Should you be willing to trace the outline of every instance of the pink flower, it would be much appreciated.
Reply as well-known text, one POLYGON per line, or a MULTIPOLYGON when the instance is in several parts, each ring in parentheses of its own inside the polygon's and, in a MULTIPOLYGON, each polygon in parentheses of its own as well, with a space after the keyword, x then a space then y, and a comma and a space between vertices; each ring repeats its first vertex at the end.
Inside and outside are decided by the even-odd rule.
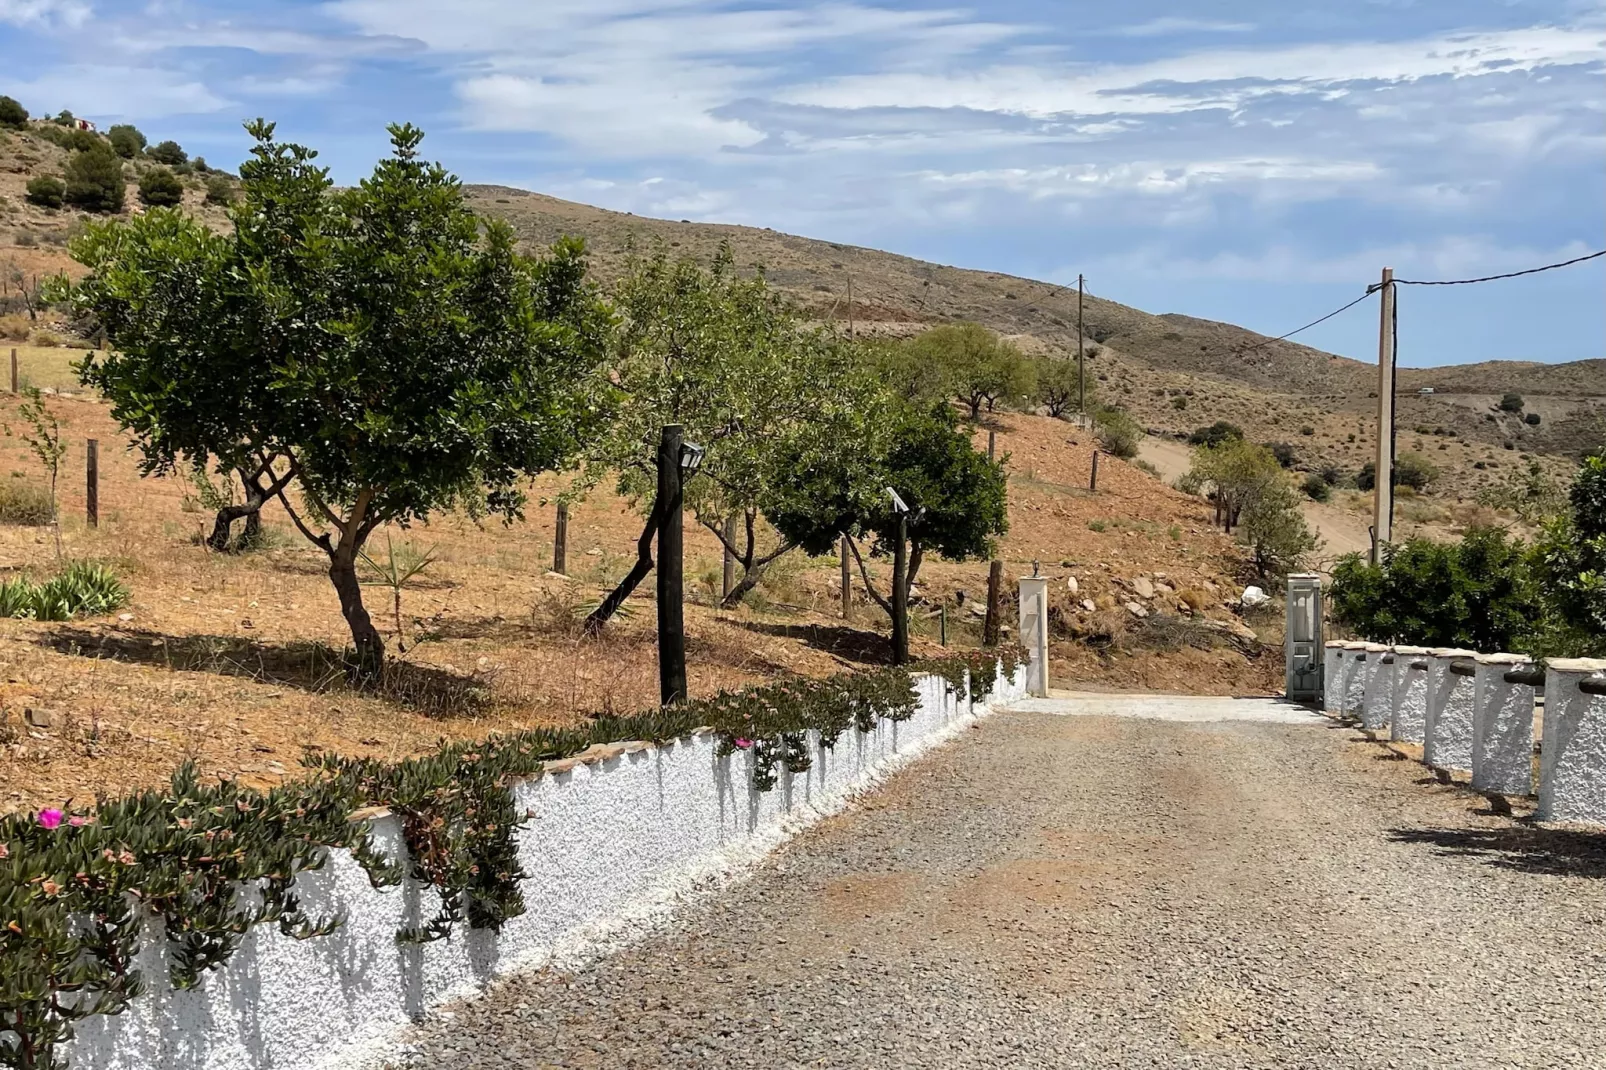
POLYGON ((743 749, 744 750, 750 748, 753 744, 751 740, 744 738, 738 738, 734 740, 734 745, 739 749, 743 749))
POLYGON ((90 823, 90 819, 86 817, 77 815, 68 818, 68 824, 75 828, 82 827, 90 823))
POLYGON ((63 810, 52 808, 40 810, 37 816, 38 823, 47 830, 54 830, 63 822, 63 810))

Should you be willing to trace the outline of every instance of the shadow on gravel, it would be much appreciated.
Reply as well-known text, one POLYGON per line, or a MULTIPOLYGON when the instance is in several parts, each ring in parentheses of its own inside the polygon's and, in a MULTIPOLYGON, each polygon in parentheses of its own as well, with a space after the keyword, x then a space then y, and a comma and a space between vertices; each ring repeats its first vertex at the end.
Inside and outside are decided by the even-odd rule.
POLYGON ((1494 866, 1534 873, 1606 879, 1606 834, 1546 828, 1520 823, 1508 827, 1489 829, 1394 829, 1389 836, 1395 842, 1423 844, 1438 848, 1444 854, 1479 858, 1494 866))

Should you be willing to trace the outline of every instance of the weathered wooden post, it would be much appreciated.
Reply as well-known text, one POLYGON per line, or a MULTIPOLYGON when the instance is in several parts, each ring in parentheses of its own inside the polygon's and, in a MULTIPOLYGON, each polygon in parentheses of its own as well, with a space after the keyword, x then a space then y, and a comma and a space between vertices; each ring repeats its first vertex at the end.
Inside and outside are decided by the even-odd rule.
POLYGON ((905 665, 909 660, 908 600, 907 581, 907 533, 908 515, 906 509, 897 509, 896 514, 896 526, 893 569, 892 614, 892 627, 893 665, 905 665))
POLYGON ((19 367, 18 352, 17 348, 13 347, 10 351, 10 389, 13 394, 20 393, 19 367))
POLYGON ((91 527, 98 527, 98 440, 92 438, 87 440, 86 457, 86 520, 91 527))
POLYGON ((1004 575, 1004 562, 995 558, 991 563, 988 577, 986 611, 983 629, 983 645, 989 647, 995 647, 999 644, 1002 619, 1002 603, 1004 575))
POLYGON ((942 603, 939 607, 940 629, 940 646, 947 647, 947 619, 946 604, 942 603))
POLYGON ((735 573, 736 559, 728 546, 736 540, 736 519, 733 515, 726 518, 723 525, 723 540, 722 599, 727 598, 736 585, 735 573))
POLYGON ((568 517, 568 506, 566 502, 559 501, 556 508, 556 519, 554 540, 553 571, 562 575, 566 575, 566 556, 568 517))
POLYGON ((665 425, 662 430, 657 460, 657 491, 661 520, 657 538, 657 595, 658 647, 661 705, 668 706, 684 701, 687 695, 683 600, 682 456, 683 432, 681 425, 665 425))
POLYGON ((996 460, 996 433, 993 429, 988 431, 988 460, 991 462, 996 460))
POLYGON ((844 534, 840 537, 839 546, 840 579, 841 585, 841 612, 843 620, 848 621, 852 619, 852 606, 851 573, 849 562, 849 550, 848 536, 844 534))
POLYGON ((1095 449, 1092 456, 1091 472, 1090 477, 1090 492, 1096 492, 1097 487, 1099 464, 1099 451, 1095 449))

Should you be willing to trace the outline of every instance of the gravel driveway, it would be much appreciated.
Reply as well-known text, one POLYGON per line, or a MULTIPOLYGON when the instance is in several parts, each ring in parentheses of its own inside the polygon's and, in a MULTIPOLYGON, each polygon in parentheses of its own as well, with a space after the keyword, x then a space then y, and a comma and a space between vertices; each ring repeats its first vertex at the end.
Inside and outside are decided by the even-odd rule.
POLYGON ((1603 1067, 1606 1056, 1606 841, 1592 835, 1548 832, 1488 814, 1482 798, 1431 782, 1420 766, 1337 726, 1012 712, 993 717, 902 773, 858 806, 804 834, 742 884, 689 909, 675 928, 576 974, 548 971, 511 981, 417 1030, 394 1067, 784 1067, 924 1068, 1017 1067, 1603 1067))

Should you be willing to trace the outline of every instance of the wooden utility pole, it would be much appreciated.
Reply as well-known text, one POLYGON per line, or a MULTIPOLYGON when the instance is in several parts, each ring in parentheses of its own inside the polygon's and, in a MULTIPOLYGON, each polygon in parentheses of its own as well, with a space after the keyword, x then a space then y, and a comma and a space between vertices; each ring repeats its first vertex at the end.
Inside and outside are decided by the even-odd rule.
POLYGON ((566 575, 566 556, 568 517, 568 506, 566 502, 559 501, 556 508, 556 519, 554 540, 553 571, 560 574, 566 575))
POLYGON ((86 520, 91 527, 98 527, 98 440, 92 438, 87 440, 86 455, 86 520))
POLYGON ((736 539, 736 517, 732 515, 725 519, 723 526, 723 541, 724 547, 722 577, 722 599, 728 597, 736 584, 735 573, 736 559, 729 547, 736 539))
POLYGON ((850 341, 853 341, 855 336, 854 323, 853 289, 851 272, 847 273, 847 294, 849 326, 849 333, 850 341))
POLYGON ((687 695, 683 601, 683 531, 681 458, 683 441, 682 425, 665 425, 662 430, 657 460, 657 499, 660 504, 661 518, 657 539, 658 558, 656 568, 659 667, 661 704, 667 706, 684 701, 687 695))
POLYGON ((844 534, 840 537, 839 544, 840 577, 841 585, 841 612, 843 621, 848 621, 852 619, 852 585, 849 558, 850 551, 848 540, 848 536, 844 534))
POLYGON ((1385 267, 1382 271, 1381 282, 1377 440, 1374 491, 1374 517, 1371 559, 1374 565, 1381 564, 1384 545, 1392 540, 1393 487, 1392 483, 1394 423, 1394 382, 1396 343, 1394 324, 1395 298, 1392 268, 1385 267))
POLYGON ((1084 430, 1086 427, 1086 403, 1084 341, 1083 329, 1085 282, 1083 274, 1079 274, 1078 279, 1077 355, 1079 383, 1079 424, 1084 430))
POLYGON ((1002 604, 1004 576, 1004 564, 1002 560, 995 559, 991 562, 988 579, 986 611, 983 628, 983 646, 995 647, 999 644, 1002 613, 1002 604))

